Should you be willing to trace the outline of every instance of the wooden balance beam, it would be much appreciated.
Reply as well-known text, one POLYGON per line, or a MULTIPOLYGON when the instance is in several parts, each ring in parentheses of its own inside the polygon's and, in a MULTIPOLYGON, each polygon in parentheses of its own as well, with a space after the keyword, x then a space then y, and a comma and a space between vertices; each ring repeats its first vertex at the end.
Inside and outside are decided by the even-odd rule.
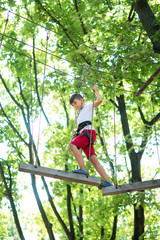
POLYGON ((19 167, 19 171, 30 173, 36 175, 37 175, 54 178, 57 179, 68 181, 80 183, 95 186, 99 186, 100 184, 100 178, 98 177, 89 176, 87 179, 86 175, 69 172, 64 171, 60 170, 53 169, 40 166, 35 167, 35 166, 31 164, 21 163, 20 163, 19 167))
POLYGON ((148 189, 159 188, 160 188, 160 179, 156 179, 156 180, 145 181, 141 182, 137 182, 130 184, 118 185, 117 188, 115 186, 107 187, 103 188, 102 191, 102 195, 104 196, 109 195, 113 195, 125 193, 135 191, 140 191, 148 189))

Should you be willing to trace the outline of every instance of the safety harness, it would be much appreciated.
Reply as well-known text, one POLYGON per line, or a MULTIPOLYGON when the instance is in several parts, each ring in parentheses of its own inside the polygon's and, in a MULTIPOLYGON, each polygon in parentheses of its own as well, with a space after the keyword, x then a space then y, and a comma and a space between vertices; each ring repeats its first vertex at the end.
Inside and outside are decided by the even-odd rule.
POLYGON ((89 134, 87 130, 80 134, 80 131, 85 127, 89 125, 92 125, 91 121, 85 121, 83 122, 78 125, 78 129, 76 131, 76 135, 79 136, 77 135, 82 136, 84 135, 88 137, 91 143, 92 146, 93 144, 93 139, 91 135, 89 134))

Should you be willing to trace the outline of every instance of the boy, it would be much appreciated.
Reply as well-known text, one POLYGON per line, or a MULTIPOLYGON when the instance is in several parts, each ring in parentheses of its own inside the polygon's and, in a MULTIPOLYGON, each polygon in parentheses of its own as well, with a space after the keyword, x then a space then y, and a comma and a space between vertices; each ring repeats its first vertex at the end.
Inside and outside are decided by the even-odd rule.
POLYGON ((94 149, 93 145, 96 139, 96 134, 95 130, 91 124, 92 124, 93 107, 98 107, 102 102, 102 98, 98 90, 98 89, 97 85, 93 85, 93 89, 95 92, 97 99, 94 103, 95 104, 91 103, 86 105, 85 104, 83 97, 79 94, 73 94, 70 99, 70 103, 78 113, 77 122, 78 127, 77 131, 78 135, 70 144, 70 148, 73 154, 74 155, 79 166, 79 169, 71 172, 87 175, 88 173, 86 170, 82 154, 79 149, 82 148, 83 151, 88 159, 90 154, 90 160, 96 170, 100 175, 103 179, 104 181, 100 184, 99 189, 104 188, 102 187, 112 186, 112 185, 109 178, 101 164, 99 162, 94 149), (92 144, 90 147, 90 135, 87 134, 92 134, 92 144))

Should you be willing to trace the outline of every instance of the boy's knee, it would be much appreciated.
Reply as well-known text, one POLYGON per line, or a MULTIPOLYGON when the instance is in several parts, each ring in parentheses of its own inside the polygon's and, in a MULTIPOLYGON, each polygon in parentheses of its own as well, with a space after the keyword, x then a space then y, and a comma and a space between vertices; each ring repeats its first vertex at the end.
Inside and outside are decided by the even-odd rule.
POLYGON ((92 163, 94 163, 92 164, 97 163, 98 160, 96 154, 92 154, 90 157, 91 164, 92 163))
POLYGON ((70 149, 71 151, 75 149, 75 146, 77 149, 77 146, 73 144, 70 144, 70 149))

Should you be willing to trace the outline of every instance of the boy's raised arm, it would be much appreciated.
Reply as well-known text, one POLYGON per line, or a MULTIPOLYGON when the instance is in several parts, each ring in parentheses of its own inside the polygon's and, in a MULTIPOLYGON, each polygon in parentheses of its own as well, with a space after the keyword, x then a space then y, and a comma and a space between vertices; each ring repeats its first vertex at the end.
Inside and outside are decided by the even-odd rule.
POLYGON ((93 90, 94 90, 97 97, 97 99, 94 103, 94 107, 98 107, 102 102, 102 100, 103 102, 102 97, 99 92, 98 89, 97 85, 96 84, 93 86, 93 90))

